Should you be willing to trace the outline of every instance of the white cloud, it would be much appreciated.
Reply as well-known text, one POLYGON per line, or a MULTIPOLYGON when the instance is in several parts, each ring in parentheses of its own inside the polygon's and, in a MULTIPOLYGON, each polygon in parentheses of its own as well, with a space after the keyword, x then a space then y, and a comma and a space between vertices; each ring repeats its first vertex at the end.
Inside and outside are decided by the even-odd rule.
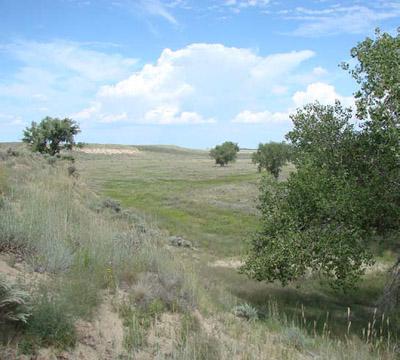
POLYGON ((41 102, 46 102, 48 99, 48 97, 42 94, 35 94, 32 96, 33 98, 34 99, 41 102))
POLYGON ((126 113, 124 117, 120 117, 121 122, 161 124, 207 124, 222 120, 228 120, 243 110, 261 110, 270 99, 288 92, 295 77, 292 73, 302 62, 314 56, 314 52, 307 50, 271 55, 263 57, 248 49, 226 47, 220 44, 194 44, 176 51, 165 49, 155 64, 147 64, 139 71, 113 85, 102 86, 98 92, 94 104, 74 116, 79 120, 104 122, 104 117, 126 113))
POLYGON ((400 17, 400 2, 386 1, 382 2, 378 1, 365 1, 359 5, 347 6, 336 5, 320 9, 310 9, 302 7, 297 7, 296 9, 284 10, 279 12, 286 20, 300 22, 300 24, 294 31, 287 33, 289 35, 319 37, 329 35, 335 35, 343 33, 359 34, 371 31, 375 27, 382 21, 389 19, 395 19, 400 17))
MULTIPOLYGON (((0 96, 2 100, 2 108, 9 113, 16 114, 24 119, 33 117, 40 120, 44 113, 53 116, 65 116, 72 111, 77 111, 87 104, 92 99, 100 86, 109 83, 114 83, 124 78, 133 71, 136 65, 136 59, 126 58, 119 54, 103 52, 110 49, 110 44, 68 42, 64 41, 44 42, 20 41, 0 46, 3 56, 9 56, 18 67, 14 73, 10 72, 7 76, 3 76, 0 82, 0 96), (26 106, 19 106, 22 100, 26 106)), ((116 46, 112 45, 112 52, 116 46)))
POLYGON ((21 119, 17 117, 18 118, 13 119, 10 124, 14 126, 19 126, 26 125, 26 123, 21 120, 21 119))
POLYGON ((306 91, 299 91, 294 94, 292 98, 295 107, 301 107, 307 104, 318 100, 321 104, 332 105, 335 103, 335 100, 339 100, 345 107, 354 106, 354 97, 344 97, 338 94, 335 89, 334 85, 330 85, 321 82, 317 82, 312 84, 308 85, 306 91))
POLYGON ((224 4, 225 6, 232 7, 234 10, 239 11, 243 8, 256 7, 263 8, 269 4, 270 0, 226 0, 224 4))
POLYGON ((149 16, 160 17, 164 19, 175 26, 178 22, 168 9, 168 7, 171 8, 178 6, 183 6, 184 2, 180 1, 176 1, 168 4, 163 3, 162 1, 156 0, 141 0, 137 1, 133 0, 120 0, 111 4, 116 7, 120 7, 130 12, 134 15, 149 16))
POLYGON ((230 120, 235 123, 240 123, 257 124, 264 123, 262 124, 271 123, 285 123, 290 122, 289 114, 287 113, 277 112, 273 113, 269 111, 264 111, 255 113, 247 110, 240 112, 234 119, 230 120))
POLYGON ((313 75, 320 76, 327 75, 328 73, 329 72, 325 69, 319 66, 317 67, 315 67, 312 72, 313 75))
POLYGON ((214 123, 217 121, 213 118, 209 119, 205 119, 199 114, 195 112, 189 112, 185 111, 180 113, 178 108, 173 106, 161 106, 161 107, 151 110, 146 113, 144 117, 144 123, 157 124, 162 124, 166 125, 171 124, 193 124, 214 123))
POLYGON ((136 59, 126 58, 118 54, 108 54, 92 48, 96 44, 61 41, 49 42, 45 43, 30 41, 21 41, 6 46, 5 50, 19 61, 29 64, 29 68, 36 68, 51 69, 60 72, 68 70, 88 80, 96 82, 113 81, 126 75, 133 67, 137 61, 136 59))

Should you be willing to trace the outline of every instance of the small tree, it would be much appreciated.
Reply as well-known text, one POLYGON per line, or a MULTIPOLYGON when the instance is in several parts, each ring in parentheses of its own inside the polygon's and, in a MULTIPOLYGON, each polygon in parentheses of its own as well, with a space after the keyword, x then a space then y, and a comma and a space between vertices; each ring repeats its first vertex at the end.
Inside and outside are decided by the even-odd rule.
POLYGON ((258 170, 260 173, 262 169, 264 169, 271 173, 277 179, 281 170, 281 167, 286 164, 291 157, 291 150, 290 145, 283 142, 279 143, 275 142, 270 142, 264 144, 260 143, 256 152, 252 154, 252 161, 254 164, 258 164, 258 170))
POLYGON ((22 141, 28 144, 32 152, 46 153, 53 156, 58 153, 63 149, 71 149, 74 144, 74 136, 80 132, 79 125, 74 120, 67 118, 63 119, 46 117, 38 124, 36 122, 32 122, 31 127, 26 128, 23 133, 24 136, 22 141))
POLYGON ((237 154, 239 151, 239 147, 237 143, 233 143, 233 142, 228 141, 221 144, 223 145, 218 145, 210 151, 210 155, 214 160, 215 158, 215 163, 221 165, 219 166, 224 166, 230 162, 234 162, 236 160, 237 154))

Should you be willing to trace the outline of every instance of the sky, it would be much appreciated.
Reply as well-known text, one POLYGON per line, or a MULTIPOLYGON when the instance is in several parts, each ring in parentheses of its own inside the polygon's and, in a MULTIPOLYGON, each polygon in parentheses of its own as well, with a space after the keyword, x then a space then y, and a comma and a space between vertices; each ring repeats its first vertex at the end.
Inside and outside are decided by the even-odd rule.
POLYGON ((351 62, 350 49, 368 36, 373 37, 376 26, 393 35, 400 24, 400 1, 388 0, 148 0, 0 0, 0 142, 20 141, 23 129, 47 116, 74 119, 80 124, 81 132, 75 140, 83 142, 113 144, 170 144, 193 148, 210 148, 225 141, 235 141, 243 148, 256 148, 260 142, 282 141, 293 126, 289 115, 307 103, 317 100, 325 104, 333 104, 336 98, 346 106, 354 105, 353 94, 358 87, 350 75, 338 66, 342 61, 351 62))

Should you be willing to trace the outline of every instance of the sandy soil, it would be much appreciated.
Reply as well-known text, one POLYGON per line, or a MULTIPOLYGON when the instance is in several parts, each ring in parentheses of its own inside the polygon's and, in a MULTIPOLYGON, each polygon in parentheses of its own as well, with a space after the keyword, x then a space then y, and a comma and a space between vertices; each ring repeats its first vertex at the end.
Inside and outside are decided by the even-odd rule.
POLYGON ((74 151, 89 154, 103 154, 107 155, 124 154, 138 154, 140 153, 139 149, 135 148, 124 149, 108 148, 84 148, 80 149, 75 147, 74 151))

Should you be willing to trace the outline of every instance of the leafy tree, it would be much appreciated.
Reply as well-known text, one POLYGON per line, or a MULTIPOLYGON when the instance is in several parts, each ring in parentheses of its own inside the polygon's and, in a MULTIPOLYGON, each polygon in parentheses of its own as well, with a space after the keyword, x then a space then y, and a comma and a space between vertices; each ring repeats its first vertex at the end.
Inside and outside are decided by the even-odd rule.
MULTIPOLYGON (((334 286, 345 289, 353 286, 363 272, 364 265, 372 264, 372 255, 368 248, 378 235, 384 238, 393 232, 399 233, 400 205, 400 128, 399 124, 400 100, 400 36, 394 38, 387 34, 381 35, 378 30, 376 40, 367 39, 352 49, 351 54, 359 63, 350 72, 361 86, 361 90, 356 93, 357 105, 356 117, 360 122, 358 128, 353 125, 351 109, 344 109, 338 101, 334 106, 324 106, 318 103, 307 105, 291 117, 295 128, 286 135, 296 149, 296 172, 292 174, 286 183, 277 183, 268 179, 263 181, 261 198, 262 229, 252 240, 252 248, 247 260, 241 271, 258 280, 274 281, 279 280, 284 284, 297 279, 311 269, 324 274, 334 286)), ((348 64, 342 64, 345 69, 351 68, 348 64)))
POLYGON ((22 141, 28 144, 32 152, 46 153, 53 156, 58 153, 63 149, 71 149, 74 144, 74 136, 80 132, 79 125, 74 120, 67 118, 63 119, 46 117, 38 124, 36 122, 32 122, 31 127, 27 127, 23 132, 24 137, 23 137, 22 141))
POLYGON ((215 158, 215 163, 221 165, 219 166, 224 166, 230 162, 234 162, 235 161, 237 157, 237 153, 239 152, 239 147, 237 143, 233 143, 233 142, 228 141, 221 144, 223 145, 218 145, 210 151, 210 155, 214 160, 215 158))
POLYGON ((281 170, 281 167, 286 164, 291 157, 291 152, 290 145, 283 142, 279 143, 275 142, 270 142, 264 144, 260 143, 256 152, 252 154, 252 161, 254 164, 258 164, 258 170, 260 173, 263 168, 269 172, 277 179, 281 170))

